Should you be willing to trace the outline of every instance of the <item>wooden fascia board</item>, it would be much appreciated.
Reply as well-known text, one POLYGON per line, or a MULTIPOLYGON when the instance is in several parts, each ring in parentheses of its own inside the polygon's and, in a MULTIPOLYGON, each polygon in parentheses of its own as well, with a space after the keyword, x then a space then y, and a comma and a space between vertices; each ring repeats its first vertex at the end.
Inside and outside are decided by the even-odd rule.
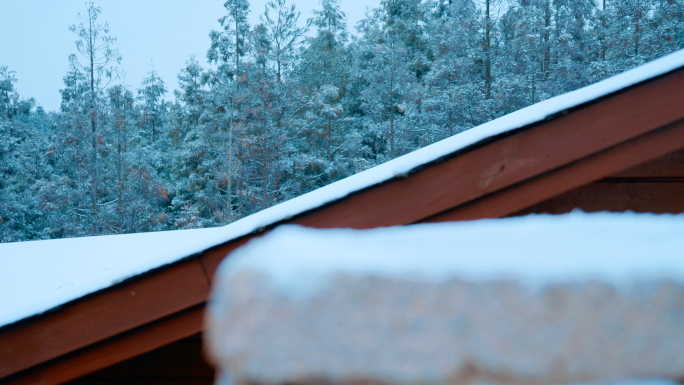
MULTIPOLYGON (((286 222, 319 228, 338 227, 363 228, 409 224, 427 220, 439 220, 438 215, 469 203, 525 183, 543 175, 552 175, 555 169, 559 173, 555 180, 562 176, 562 169, 586 159, 588 169, 600 156, 650 133, 684 118, 684 70, 678 70, 590 104, 554 119, 520 130, 426 167, 410 175, 370 188, 321 208, 304 214, 286 222)), ((257 234, 242 238, 217 247, 203 256, 158 272, 138 281, 127 283, 17 326, 0 330, 0 378, 57 358, 206 301, 210 285, 206 276, 212 277, 219 263, 229 252, 257 234), (130 292, 147 293, 135 299, 130 292), (165 278, 172 272, 179 275, 172 279, 165 278), (146 288, 137 290, 131 286, 136 284, 146 288)), ((628 160, 623 167, 611 160, 613 166, 601 168, 600 172, 591 173, 573 172, 572 183, 581 185, 630 167, 628 160)), ((664 147, 652 148, 646 145, 641 147, 645 161, 657 157, 664 147)), ((674 143, 679 147, 682 138, 676 130, 674 143)), ((553 182, 537 185, 531 184, 529 189, 534 190, 553 182)), ((672 127, 661 131, 672 134, 672 127)))
POLYGON ((46 385, 61 384, 78 378, 101 369, 108 367, 198 333, 203 330, 203 323, 204 303, 150 323, 56 358, 32 368, 0 380, 3 385, 25 384, 46 385))
POLYGON ((422 222, 436 222, 469 220, 485 218, 498 218, 508 216, 531 206, 593 182, 684 148, 684 120, 582 159, 573 163, 504 189, 426 219, 422 222))

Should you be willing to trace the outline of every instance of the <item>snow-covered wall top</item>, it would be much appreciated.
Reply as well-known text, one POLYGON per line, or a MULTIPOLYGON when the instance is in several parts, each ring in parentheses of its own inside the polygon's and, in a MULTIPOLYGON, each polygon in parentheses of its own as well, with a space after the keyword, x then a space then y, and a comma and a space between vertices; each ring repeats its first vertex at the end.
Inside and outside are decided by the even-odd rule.
POLYGON ((235 251, 219 268, 209 307, 205 337, 210 357, 222 373, 220 383, 273 384, 323 382, 341 384, 376 383, 395 385, 423 384, 428 385, 463 384, 539 385, 649 377, 680 378, 684 375, 684 236, 684 215, 585 213, 578 212, 559 216, 541 215, 513 218, 415 225, 367 230, 303 228, 289 225, 280 227, 235 251))
POLYGON ((684 66, 684 49, 662 58, 584 88, 549 99, 456 135, 406 155, 247 217, 221 228, 56 240, 0 244, 0 326, 40 313, 154 268, 171 263, 214 246, 251 233, 257 230, 345 197, 353 193, 386 181, 491 137, 541 121, 547 117, 602 97, 684 66))
POLYGON ((367 230, 339 229, 320 230, 291 225, 282 226, 237 250, 219 266, 218 282, 226 282, 239 272, 252 271, 267 277, 282 294, 295 298, 305 298, 318 291, 336 275, 360 275, 437 282, 457 276, 470 281, 515 280, 536 288, 553 284, 585 280, 594 278, 617 285, 634 280, 667 279, 684 283, 684 216, 628 213, 573 213, 561 215, 534 215, 512 218, 414 225, 367 230))

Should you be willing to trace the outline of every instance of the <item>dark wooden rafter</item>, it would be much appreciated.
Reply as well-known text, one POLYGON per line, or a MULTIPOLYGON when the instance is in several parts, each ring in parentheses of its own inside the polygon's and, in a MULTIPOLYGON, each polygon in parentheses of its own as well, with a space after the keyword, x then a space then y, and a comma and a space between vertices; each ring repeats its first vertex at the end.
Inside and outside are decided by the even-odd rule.
POLYGON ((110 366, 93 373, 68 382, 69 385, 111 385, 115 384, 136 385, 214 385, 215 371, 204 357, 204 350, 202 334, 198 333, 191 336, 163 346, 146 353, 110 366))
MULTIPOLYGON (((500 137, 425 167, 414 173, 365 190, 287 221, 291 223, 320 228, 336 227, 367 228, 433 221, 443 221, 508 216, 562 194, 610 176, 630 177, 620 172, 684 148, 684 70, 678 70, 581 107, 571 112, 500 137)), ((220 261, 231 251, 257 235, 250 235, 223 245, 201 255, 66 305, 61 309, 0 329, 0 382, 59 384, 184 338, 202 328, 199 313, 208 297, 212 278, 220 261), (167 327, 185 316, 184 327, 167 327)))
POLYGON ((19 373, 4 379, 3 384, 49 384, 64 383, 101 369, 121 362, 201 332, 204 306, 200 304, 169 316, 88 346, 41 364, 29 371, 19 373))
POLYGON ((607 182, 602 180, 573 190, 515 213, 510 216, 518 216, 536 213, 559 214, 567 213, 577 209, 587 212, 611 211, 616 212, 628 211, 663 214, 668 213, 684 213, 684 181, 670 182, 607 182))
POLYGON ((621 178, 619 179, 641 180, 654 179, 671 178, 680 179, 684 178, 684 150, 676 151, 654 160, 639 165, 612 175, 609 177, 612 179, 621 178))
POLYGON ((558 214, 580 209, 587 212, 606 211, 628 211, 658 213, 684 213, 684 151, 680 150, 621 172, 614 174, 590 184, 579 187, 530 206, 511 215, 516 216, 534 213, 543 213, 558 214))

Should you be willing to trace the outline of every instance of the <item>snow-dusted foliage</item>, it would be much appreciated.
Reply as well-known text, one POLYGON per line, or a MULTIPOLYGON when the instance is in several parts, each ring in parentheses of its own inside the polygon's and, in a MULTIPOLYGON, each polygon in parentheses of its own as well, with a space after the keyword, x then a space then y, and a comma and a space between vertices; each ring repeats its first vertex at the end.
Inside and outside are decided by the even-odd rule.
POLYGON ((46 113, 31 99, 22 99, 13 88, 17 80, 10 68, 0 67, 0 242, 223 225, 532 104, 587 85, 677 50, 684 44, 684 1, 674 0, 385 0, 356 26, 348 26, 338 0, 322 0, 306 23, 291 0, 274 0, 264 8, 259 25, 248 25, 249 1, 228 0, 214 32, 210 34, 211 47, 206 56, 213 67, 204 69, 195 58, 190 58, 171 87, 171 79, 162 80, 153 69, 136 90, 118 78, 116 42, 99 9, 90 3, 73 29, 78 40, 69 71, 65 74, 61 111, 46 113), (167 88, 176 88, 174 103, 166 102, 167 88))

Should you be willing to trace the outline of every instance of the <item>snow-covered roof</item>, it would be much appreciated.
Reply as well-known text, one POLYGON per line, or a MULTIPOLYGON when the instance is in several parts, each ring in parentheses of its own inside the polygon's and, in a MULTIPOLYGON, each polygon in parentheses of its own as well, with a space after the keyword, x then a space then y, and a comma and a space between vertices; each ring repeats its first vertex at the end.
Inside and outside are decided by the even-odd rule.
POLYGON ((251 233, 335 201, 362 190, 387 181, 492 137, 536 123, 556 114, 675 70, 684 66, 684 49, 631 70, 578 90, 549 99, 474 128, 357 174, 257 213, 220 228, 196 230, 182 230, 165 232, 0 244, 0 326, 34 315, 79 298, 155 268, 176 262, 191 255, 251 233))
POLYGON ((204 250, 213 245, 221 243, 225 238, 225 229, 221 228, 170 231, 48 240, 0 244, 0 327, 43 312, 76 299, 111 286, 126 279, 179 260, 204 250))
POLYGON ((423 281, 440 281, 456 276, 473 282, 512 279, 536 287, 563 282, 582 281, 593 278, 618 285, 635 280, 666 279, 684 283, 684 215, 639 213, 585 213, 577 211, 567 214, 557 215, 544 214, 510 218, 424 224, 363 230, 347 229, 315 229, 291 225, 280 226, 265 236, 253 240, 222 262, 217 273, 218 281, 229 281, 232 276, 244 271, 253 271, 269 279, 282 294, 294 297, 306 297, 328 283, 333 275, 362 275, 423 281))

